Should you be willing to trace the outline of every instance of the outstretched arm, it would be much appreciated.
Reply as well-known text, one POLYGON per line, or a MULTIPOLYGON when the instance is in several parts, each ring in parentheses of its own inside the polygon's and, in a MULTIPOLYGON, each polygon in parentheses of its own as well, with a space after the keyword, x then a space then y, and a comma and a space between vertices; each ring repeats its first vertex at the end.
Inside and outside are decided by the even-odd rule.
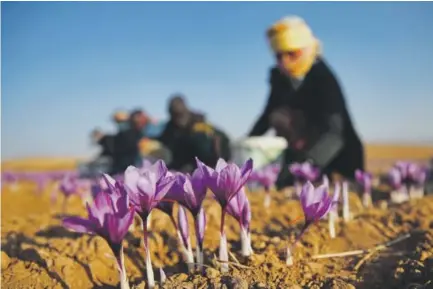
POLYGON ((270 124, 269 117, 271 113, 276 106, 276 100, 274 83, 276 71, 274 68, 271 72, 270 81, 271 87, 271 91, 269 96, 264 110, 261 115, 258 119, 249 133, 248 136, 260 136, 266 133, 270 127, 270 124))

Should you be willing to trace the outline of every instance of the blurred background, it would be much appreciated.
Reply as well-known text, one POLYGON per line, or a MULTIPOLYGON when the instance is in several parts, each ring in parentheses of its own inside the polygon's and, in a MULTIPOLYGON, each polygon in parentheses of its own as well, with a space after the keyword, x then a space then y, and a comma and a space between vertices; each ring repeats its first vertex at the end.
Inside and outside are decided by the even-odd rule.
POLYGON ((433 3, 375 3, 371 2, 355 3, 227 2, 200 3, 136 2, 2 2, 1 7, 1 30, 2 160, 32 157, 68 157, 93 158, 100 149, 89 142, 89 133, 95 126, 107 132, 116 131, 110 118, 114 110, 141 108, 154 119, 163 120, 167 118, 167 99, 174 93, 183 93, 191 107, 206 114, 207 119, 222 128, 233 139, 244 137, 262 110, 268 95, 268 75, 274 60, 265 38, 265 31, 268 26, 285 15, 299 15, 305 19, 323 44, 324 56, 336 73, 344 90, 350 112, 363 141, 370 144, 379 143, 429 146, 433 144, 432 114, 433 36, 433 3))

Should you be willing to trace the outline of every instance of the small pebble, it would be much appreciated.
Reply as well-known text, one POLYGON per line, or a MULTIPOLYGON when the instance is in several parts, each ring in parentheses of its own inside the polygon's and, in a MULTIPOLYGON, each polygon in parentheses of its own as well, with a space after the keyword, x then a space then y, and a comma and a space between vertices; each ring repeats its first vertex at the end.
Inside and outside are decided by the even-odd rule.
POLYGON ((275 237, 271 238, 270 242, 273 244, 277 244, 280 243, 281 239, 278 237, 275 237))
POLYGON ((183 282, 188 279, 188 275, 183 273, 179 273, 181 274, 176 274, 173 278, 173 280, 180 281, 178 282, 183 282))
POLYGON ((216 278, 220 276, 220 272, 217 270, 213 268, 207 268, 205 272, 206 272, 206 276, 211 279, 212 279, 216 278))
POLYGON ((225 285, 227 285, 227 288, 230 289, 248 289, 248 283, 243 279, 239 277, 234 277, 232 278, 231 278, 225 282, 225 285))

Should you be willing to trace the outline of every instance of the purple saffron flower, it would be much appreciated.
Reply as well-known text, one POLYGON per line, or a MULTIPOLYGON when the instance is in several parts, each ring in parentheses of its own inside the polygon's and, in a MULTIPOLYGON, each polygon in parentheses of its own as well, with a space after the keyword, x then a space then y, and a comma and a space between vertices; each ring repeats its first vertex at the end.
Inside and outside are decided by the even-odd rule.
POLYGON ((192 271, 194 268, 194 259, 190 240, 189 231, 189 226, 187 217, 185 209, 180 205, 178 209, 178 225, 179 229, 178 234, 180 235, 179 237, 182 243, 182 250, 184 257, 186 263, 187 263, 189 271, 192 271))
POLYGON ((325 217, 331 209, 335 202, 337 202, 339 197, 339 190, 331 197, 328 193, 328 186, 322 185, 316 188, 309 181, 303 186, 300 200, 304 212, 305 218, 305 224, 303 230, 315 222, 325 217))
POLYGON ((172 186, 176 178, 170 173, 169 174, 165 163, 161 160, 159 160, 149 168, 141 169, 131 166, 126 169, 124 178, 125 182, 125 188, 136 211, 142 220, 143 228, 143 236, 146 253, 146 269, 147 273, 148 287, 153 288, 155 284, 149 248, 148 247, 148 229, 146 225, 148 217, 151 212, 165 196, 172 186))
POLYGON ((269 166, 263 168, 258 170, 254 170, 251 174, 250 179, 258 182, 264 187, 265 191, 269 191, 271 187, 275 182, 278 176, 279 171, 278 173, 273 167, 269 166))
POLYGON ((80 187, 79 183, 77 178, 70 176, 65 176, 61 182, 60 183, 59 189, 60 191, 66 198, 72 196, 70 195, 78 194, 80 187))
POLYGON ((261 185, 264 187, 265 193, 264 205, 267 209, 270 205, 271 199, 270 193, 270 189, 272 185, 276 182, 279 172, 279 168, 277 171, 274 166, 269 165, 261 169, 253 171, 250 177, 250 180, 252 180, 256 181, 261 185))
POLYGON ((229 203, 227 207, 227 213, 237 220, 239 222, 241 229, 241 234, 242 256, 248 256, 252 253, 251 250, 251 246, 249 238, 249 232, 251 217, 251 210, 249 202, 247 197, 243 188, 239 192, 229 203))
POLYGON ((215 170, 205 165, 197 158, 196 159, 198 168, 203 172, 206 183, 213 193, 220 204, 222 209, 220 233, 221 235, 220 242, 219 257, 222 262, 221 269, 224 273, 228 271, 228 260, 227 241, 224 226, 225 216, 229 202, 237 195, 247 181, 252 171, 253 167, 252 159, 250 159, 240 168, 235 164, 231 163, 227 164, 222 158, 218 160, 215 170))
POLYGON ((422 167, 416 163, 399 161, 393 167, 399 171, 401 176, 402 182, 408 186, 415 185, 423 185, 426 179, 427 173, 427 169, 422 167))
POLYGON ((63 220, 63 225, 69 229, 82 233, 95 234, 100 236, 106 240, 113 252, 117 260, 120 273, 121 288, 129 288, 124 265, 122 241, 127 233, 130 225, 132 224, 134 216, 134 209, 129 207, 129 202, 127 194, 120 184, 116 188, 117 192, 112 192, 112 195, 105 191, 99 192, 92 205, 87 204, 88 218, 86 219, 78 217, 68 217, 63 220), (110 196, 121 195, 116 204, 110 196))
POLYGON ((358 184, 361 186, 362 190, 362 202, 365 208, 370 206, 372 202, 371 193, 373 177, 371 173, 360 171, 362 170, 356 170, 355 174, 355 178, 358 184))
POLYGON ((371 193, 372 184, 373 178, 372 174, 368 173, 369 172, 364 172, 360 170, 356 170, 355 174, 355 178, 358 183, 362 188, 364 193, 371 193))
POLYGON ((312 164, 308 162, 303 162, 305 163, 294 163, 289 166, 289 170, 299 182, 303 183, 308 181, 312 182, 316 180, 320 175, 320 170, 312 165, 312 164))
POLYGON ((183 243, 186 248, 190 245, 189 236, 189 227, 186 213, 183 207, 181 206, 179 206, 178 211, 178 223, 179 229, 183 243))
POLYGON ((171 190, 171 197, 178 201, 180 205, 184 207, 190 211, 194 219, 195 226, 197 259, 199 270, 201 270, 201 259, 203 247, 204 230, 206 222, 206 218, 202 206, 203 201, 206 196, 207 188, 204 181, 204 177, 203 173, 200 169, 196 169, 191 175, 178 173, 176 176, 176 180, 171 190))
POLYGON ((397 190, 401 188, 403 184, 403 177, 399 169, 394 167, 395 168, 391 168, 388 174, 390 184, 394 190, 397 190))
POLYGON ((168 170, 163 161, 158 161, 148 169, 142 170, 132 166, 130 166, 126 169, 124 179, 125 183, 125 187, 130 199, 136 210, 145 223, 148 216, 151 212, 165 196, 173 184, 175 180, 174 176, 167 174, 168 170))
POLYGON ((203 172, 205 182, 214 194, 223 209, 225 208, 233 197, 237 194, 247 181, 252 171, 253 165, 252 159, 247 160, 245 164, 240 169, 235 163, 226 163, 221 157, 217 162, 215 170, 207 166, 196 158, 198 168, 203 172))
POLYGON ((180 194, 178 192, 176 199, 184 206, 190 211, 194 218, 197 217, 202 207, 202 204, 206 196, 207 191, 206 180, 204 174, 201 169, 197 169, 193 171, 192 175, 187 174, 183 175, 183 174, 178 175, 177 181, 179 185, 178 187, 180 194))

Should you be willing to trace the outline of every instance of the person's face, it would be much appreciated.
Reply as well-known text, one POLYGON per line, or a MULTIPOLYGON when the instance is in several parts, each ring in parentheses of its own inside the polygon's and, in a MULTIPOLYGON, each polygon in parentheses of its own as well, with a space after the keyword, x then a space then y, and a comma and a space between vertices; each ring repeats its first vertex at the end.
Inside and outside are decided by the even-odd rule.
POLYGON ((116 126, 119 131, 123 131, 127 129, 128 129, 129 125, 128 121, 117 121, 116 124, 116 126))
POLYGON ((189 113, 187 112, 183 112, 185 113, 175 113, 171 116, 174 123, 179 127, 184 128, 187 126, 189 119, 189 113))
POLYGON ((299 63, 303 56, 304 52, 302 49, 297 49, 295 50, 287 51, 276 53, 276 58, 279 69, 283 72, 290 75, 294 67, 299 63))
POLYGON ((142 128, 146 125, 147 121, 147 117, 142 113, 140 113, 135 116, 133 120, 134 126, 137 128, 142 128))

